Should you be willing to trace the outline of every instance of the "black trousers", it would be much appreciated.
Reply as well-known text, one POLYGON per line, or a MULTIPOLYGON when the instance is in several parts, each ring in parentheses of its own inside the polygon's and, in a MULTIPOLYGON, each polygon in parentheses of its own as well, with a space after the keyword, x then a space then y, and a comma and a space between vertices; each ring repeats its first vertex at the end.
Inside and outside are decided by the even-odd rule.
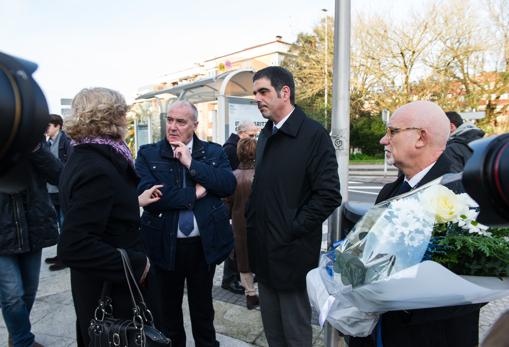
POLYGON ((214 313, 212 298, 212 286, 215 269, 215 265, 208 265, 205 260, 200 237, 177 239, 175 271, 169 271, 153 266, 158 288, 157 299, 158 303, 153 305, 156 323, 157 327, 167 336, 172 339, 172 347, 186 347, 186 337, 183 320, 182 303, 184 291, 184 283, 187 283, 187 294, 194 340, 197 347, 219 346, 213 325, 214 313))
POLYGON ((227 285, 235 281, 240 281, 240 275, 238 271, 237 270, 236 261, 234 251, 233 249, 231 254, 224 261, 222 284, 227 285))

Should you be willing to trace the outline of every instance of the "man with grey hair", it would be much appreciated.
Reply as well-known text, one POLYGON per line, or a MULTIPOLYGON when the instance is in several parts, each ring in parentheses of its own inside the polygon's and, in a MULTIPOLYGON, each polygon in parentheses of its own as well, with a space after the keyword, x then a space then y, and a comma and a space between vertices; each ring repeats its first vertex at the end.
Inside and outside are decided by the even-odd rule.
MULTIPOLYGON (((445 174, 452 172, 452 163, 444 152, 449 135, 449 121, 444 112, 437 104, 427 101, 416 101, 405 105, 396 110, 390 120, 386 133, 380 141, 385 147, 386 156, 389 162, 395 165, 402 173, 397 180, 384 186, 377 197, 376 204, 421 186, 445 174)), ((410 346, 415 347, 431 347, 478 346, 479 305, 464 305, 459 306, 399 311, 392 311, 382 314, 378 325, 372 335, 366 338, 349 338, 349 347, 373 347, 379 345, 398 347, 410 346)), ((461 184, 455 184, 449 188, 461 193, 462 188, 461 184)))
POLYGON ((250 137, 255 138, 259 132, 259 128, 251 121, 245 120, 239 123, 236 129, 237 134, 233 133, 231 134, 223 146, 228 158, 233 171, 238 168, 239 162, 236 151, 237 151, 237 145, 240 139, 250 137))
MULTIPOLYGON (((237 146, 240 139, 251 137, 253 138, 257 136, 259 129, 252 121, 246 120, 242 120, 236 128, 236 133, 231 134, 223 146, 225 152, 232 168, 232 170, 236 170, 239 165, 239 160, 237 156, 237 146)), ((232 253, 224 262, 223 275, 221 287, 235 294, 244 294, 244 289, 240 283, 240 275, 236 268, 235 255, 233 250, 232 253)))
POLYGON ((154 144, 145 145, 140 148, 136 161, 136 168, 141 179, 138 188, 140 193, 156 184, 162 185, 160 200, 145 207, 141 220, 141 228, 147 251, 152 265, 151 272, 157 282, 154 302, 156 324, 171 340, 174 347, 186 347, 186 338, 183 321, 182 302, 185 284, 186 284, 194 341, 196 346, 218 346, 213 323, 214 313, 212 302, 212 283, 216 265, 222 262, 230 253, 233 248, 233 237, 227 209, 221 199, 234 193, 236 181, 225 153, 220 145, 200 140, 195 133, 198 123, 198 113, 194 105, 186 101, 177 101, 170 106, 166 120, 166 138, 154 144))

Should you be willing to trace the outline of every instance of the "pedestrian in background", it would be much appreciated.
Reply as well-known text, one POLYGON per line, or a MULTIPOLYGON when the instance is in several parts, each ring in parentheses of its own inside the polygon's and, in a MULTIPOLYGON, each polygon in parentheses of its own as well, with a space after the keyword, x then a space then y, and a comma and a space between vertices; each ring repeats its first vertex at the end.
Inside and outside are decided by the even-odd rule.
MULTIPOLYGON (((223 146, 223 148, 228 158, 232 170, 236 170, 239 165, 239 159, 237 155, 237 147, 239 140, 246 138, 256 138, 259 131, 258 127, 251 121, 246 120, 239 123, 237 127, 237 133, 232 133, 223 146)), ((240 276, 236 264, 236 249, 226 258, 224 262, 222 282, 221 287, 224 289, 236 294, 244 294, 244 288, 240 283, 240 276)))
MULTIPOLYGON (((54 114, 50 114, 50 121, 46 130, 47 140, 47 144, 50 151, 62 164, 66 163, 73 150, 70 139, 62 129, 63 127, 63 119, 60 115, 54 114)), ((63 214, 60 203, 58 186, 48 183, 47 188, 53 205, 56 211, 59 230, 61 232, 63 224, 63 214)), ((48 269, 51 271, 56 271, 66 268, 56 255, 55 257, 48 258, 44 259, 46 263, 51 264, 48 269)))
POLYGON ((341 203, 337 161, 333 145, 326 129, 306 116, 302 110, 295 105, 295 86, 292 74, 284 68, 272 66, 258 71, 253 78, 254 96, 261 114, 268 120, 259 137, 256 152, 256 164, 254 181, 246 215, 250 266, 257 277, 263 326, 270 346, 312 346, 311 311, 305 280, 307 272, 317 267, 322 239, 322 223, 341 203))
POLYGON ((462 172, 466 163, 473 153, 472 149, 467 145, 471 142, 484 137, 485 133, 479 128, 472 124, 464 122, 460 114, 456 112, 446 112, 446 115, 450 123, 450 136, 445 151, 451 162, 451 172, 462 172))
POLYGON ((2 313, 9 335, 8 345, 16 347, 41 347, 34 339, 34 335, 31 331, 30 314, 38 289, 42 249, 56 244, 58 239, 58 229, 55 209, 50 202, 46 182, 56 185, 63 165, 49 152, 43 140, 34 151, 18 159, 18 163, 23 162, 27 165, 24 180, 25 186, 16 191, 10 191, 10 187, 0 187, 0 300, 2 313))
MULTIPOLYGON (((60 197, 65 217, 57 254, 61 261, 71 269, 71 286, 77 320, 77 344, 84 347, 89 345, 88 327, 104 287, 110 287, 108 295, 112 300, 115 318, 132 319, 132 304, 118 247, 126 250, 136 279, 142 284, 148 284, 146 280, 150 267, 139 229, 139 201, 148 203, 146 194, 139 199, 136 188, 139 179, 134 169, 132 156, 124 140, 127 130, 126 112, 128 108, 122 95, 115 91, 104 88, 91 88, 80 91, 72 100, 72 115, 66 128, 69 135, 76 143, 73 154, 67 162, 61 176, 60 197)), ((155 188, 149 195, 155 192, 155 188)))
POLYGON ((235 242, 235 250, 237 266, 240 276, 242 285, 245 289, 246 302, 246 306, 249 310, 253 309, 259 305, 259 300, 254 286, 253 277, 249 264, 246 227, 245 212, 245 206, 251 193, 251 188, 254 176, 255 159, 256 149, 256 139, 249 137, 240 140, 237 147, 237 154, 239 161, 239 167, 233 172, 237 181, 237 186, 234 194, 227 199, 231 212, 232 224, 235 242))

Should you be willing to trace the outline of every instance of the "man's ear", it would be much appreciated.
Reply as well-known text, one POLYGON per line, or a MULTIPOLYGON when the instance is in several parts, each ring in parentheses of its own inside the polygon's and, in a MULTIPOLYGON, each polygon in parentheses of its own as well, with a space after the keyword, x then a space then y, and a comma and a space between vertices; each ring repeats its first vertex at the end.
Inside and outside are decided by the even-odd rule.
POLYGON ((284 100, 290 100, 290 96, 291 92, 289 87, 285 85, 281 89, 281 93, 284 100))
POLYGON ((415 144, 416 148, 421 148, 426 146, 429 142, 429 133, 424 129, 420 129, 419 132, 419 136, 415 144))

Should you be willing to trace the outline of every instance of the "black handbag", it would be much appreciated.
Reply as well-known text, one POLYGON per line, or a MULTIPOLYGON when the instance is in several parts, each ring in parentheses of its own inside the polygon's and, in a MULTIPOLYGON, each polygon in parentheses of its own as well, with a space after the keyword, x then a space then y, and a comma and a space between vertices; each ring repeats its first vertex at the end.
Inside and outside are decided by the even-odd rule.
POLYGON ((122 319, 114 318, 112 301, 107 295, 109 285, 106 282, 103 286, 102 294, 94 313, 94 317, 90 322, 88 332, 90 339, 89 347, 156 347, 171 346, 171 340, 154 327, 153 317, 150 311, 147 307, 141 292, 137 284, 130 265, 130 261, 124 249, 118 249, 121 255, 124 271, 132 302, 133 311, 133 315, 132 319, 122 319), (137 291, 133 292, 133 287, 137 291))

